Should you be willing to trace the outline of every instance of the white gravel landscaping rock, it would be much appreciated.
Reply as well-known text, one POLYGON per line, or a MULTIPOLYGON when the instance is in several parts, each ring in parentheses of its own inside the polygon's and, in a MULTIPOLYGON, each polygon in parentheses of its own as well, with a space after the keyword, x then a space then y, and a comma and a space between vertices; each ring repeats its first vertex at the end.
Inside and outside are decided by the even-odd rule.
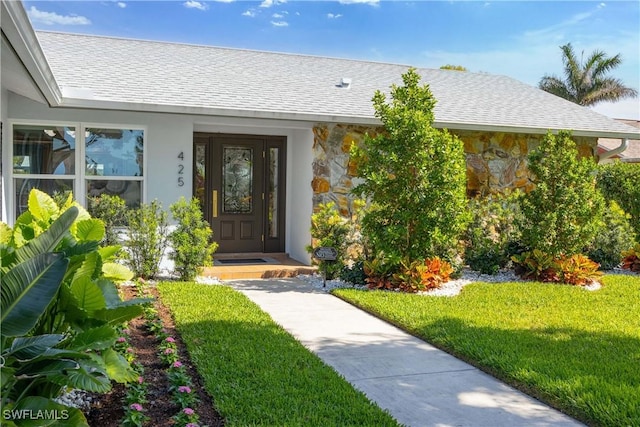
MULTIPOLYGON (((514 270, 502 270, 494 275, 483 274, 469 269, 464 269, 460 278, 444 283, 440 288, 418 293, 418 294, 432 296, 454 296, 459 295, 464 286, 476 282, 500 283, 509 282, 525 282, 515 275, 514 270)), ((343 288, 368 289, 366 285, 354 285, 339 279, 326 281, 326 287, 322 276, 318 274, 312 275, 299 275, 298 278, 312 285, 315 289, 327 292, 337 288, 343 288)), ((582 287, 586 290, 594 291, 599 289, 603 286, 598 282, 582 287)), ((614 274, 619 274, 617 270, 614 274)))

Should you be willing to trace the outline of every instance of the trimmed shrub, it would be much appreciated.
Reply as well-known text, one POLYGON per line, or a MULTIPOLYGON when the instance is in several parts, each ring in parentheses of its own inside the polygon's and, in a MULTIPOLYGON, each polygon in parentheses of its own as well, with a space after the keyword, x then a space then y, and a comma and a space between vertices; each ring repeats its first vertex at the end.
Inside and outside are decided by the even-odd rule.
POLYGON ((549 132, 536 150, 528 155, 529 167, 534 177, 535 189, 521 197, 522 218, 518 221, 523 244, 531 250, 537 249, 556 258, 560 255, 570 255, 581 253, 592 241, 598 229, 604 205, 604 199, 595 186, 594 174, 596 166, 593 158, 579 158, 577 147, 569 131, 560 131, 557 136, 549 132))
POLYGON ((436 101, 427 85, 419 86, 420 77, 413 68, 402 76, 403 86, 391 85, 389 103, 381 90, 374 93, 373 102, 376 117, 380 119, 385 129, 376 136, 366 135, 362 146, 352 146, 352 159, 357 169, 357 176, 364 180, 352 192, 368 199, 372 205, 365 214, 362 223, 363 231, 370 240, 374 258, 381 256, 399 259, 422 260, 437 256, 451 261, 457 251, 458 241, 468 222, 466 191, 466 159, 462 142, 445 130, 433 128, 434 116, 433 111, 436 101))
POLYGON ((345 265, 340 272, 339 278, 346 282, 350 283, 354 285, 360 285, 365 284, 366 280, 366 275, 364 271, 364 260, 358 260, 353 263, 353 265, 349 266, 345 265))
POLYGON ((345 264, 345 258, 348 244, 347 237, 351 229, 347 220, 340 215, 333 202, 319 205, 319 210, 311 216, 311 236, 313 240, 313 244, 306 247, 308 252, 313 253, 314 248, 323 247, 333 247, 337 252, 336 260, 332 261, 314 260, 318 265, 325 278, 331 280, 338 276, 345 264))
POLYGON ((125 243, 127 263, 136 276, 146 279, 153 278, 158 275, 162 259, 167 246, 168 214, 162 208, 159 201, 155 200, 149 204, 142 204, 140 208, 127 211, 126 217, 128 222, 127 239, 125 243))
POLYGON ((208 224, 203 218, 198 199, 192 198, 188 203, 183 197, 178 201, 170 206, 170 210, 177 223, 177 227, 168 237, 172 247, 170 258, 174 261, 175 269, 182 281, 192 281, 200 271, 201 267, 211 265, 213 253, 217 250, 218 244, 211 241, 213 233, 208 224))
POLYGON ((106 231, 103 243, 105 245, 115 245, 121 243, 116 228, 126 226, 127 222, 127 207, 125 201, 118 196, 106 194, 103 194, 97 197, 88 197, 88 211, 92 216, 101 220, 104 222, 106 231))
POLYGON ((620 162, 616 162, 611 164, 602 165, 598 166, 597 185, 607 199, 616 201, 624 211, 631 216, 631 223, 634 228, 636 241, 640 241, 640 165, 620 162))
POLYGON ((610 200, 602 216, 603 223, 588 250, 588 256, 594 261, 600 264, 602 269, 607 270, 617 267, 621 262, 623 257, 622 252, 633 247, 634 243, 634 232, 629 220, 631 215, 626 214, 615 201, 610 200))
POLYGON ((519 192, 508 195, 497 194, 482 198, 470 199, 469 204, 469 209, 472 215, 472 221, 466 232, 465 237, 466 248, 465 253, 465 260, 470 268, 485 274, 496 274, 500 268, 504 268, 509 263, 511 255, 517 254, 517 245, 521 237, 515 221, 520 213, 518 202, 519 192))

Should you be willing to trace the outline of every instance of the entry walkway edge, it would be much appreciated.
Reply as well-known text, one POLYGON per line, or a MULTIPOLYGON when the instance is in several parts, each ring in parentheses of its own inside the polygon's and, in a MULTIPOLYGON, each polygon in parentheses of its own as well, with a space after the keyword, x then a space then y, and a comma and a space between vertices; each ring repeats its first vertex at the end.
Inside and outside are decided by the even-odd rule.
POLYGON ((241 292, 258 305, 280 325, 380 407, 389 411, 400 424, 413 427, 473 427, 582 426, 583 424, 500 381, 476 368, 374 316, 361 310, 342 300, 327 293, 313 289, 311 285, 296 278, 275 279, 233 280, 225 283, 241 292))

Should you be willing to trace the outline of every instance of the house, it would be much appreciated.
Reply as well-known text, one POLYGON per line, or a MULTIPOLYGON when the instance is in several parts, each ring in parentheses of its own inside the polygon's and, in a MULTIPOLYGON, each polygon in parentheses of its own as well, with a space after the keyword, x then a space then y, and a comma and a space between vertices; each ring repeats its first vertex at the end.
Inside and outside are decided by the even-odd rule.
MULTIPOLYGON (((621 152, 617 150, 620 145, 620 141, 613 138, 598 138, 598 155, 602 157, 606 157, 608 162, 617 160, 630 163, 640 163, 640 140, 635 140, 629 141, 625 150, 621 152)), ((615 119, 621 122, 640 129, 640 120, 620 119, 615 119)))
MULTIPOLYGON (((118 194, 131 206, 158 199, 165 208, 181 197, 198 196, 222 252, 285 252, 304 263, 310 260, 305 248, 310 241, 310 215, 319 203, 334 200, 345 215, 351 207, 352 169, 349 160, 349 146, 380 125, 374 114, 371 99, 376 89, 387 90, 409 68, 404 65, 95 36, 34 31, 20 2, 2 2, 2 80, 1 99, 2 141, 12 141, 2 146, 2 220, 11 224, 25 207, 25 196, 34 186, 49 192, 71 189, 79 202, 85 204, 89 195, 118 194)), ((594 156, 598 138, 640 139, 640 131, 505 76, 443 70, 421 69, 417 70, 438 100, 435 125, 457 134, 464 143, 467 156, 469 194, 487 193, 512 188, 529 188, 530 183, 524 158, 548 130, 571 129, 583 155, 594 156)))

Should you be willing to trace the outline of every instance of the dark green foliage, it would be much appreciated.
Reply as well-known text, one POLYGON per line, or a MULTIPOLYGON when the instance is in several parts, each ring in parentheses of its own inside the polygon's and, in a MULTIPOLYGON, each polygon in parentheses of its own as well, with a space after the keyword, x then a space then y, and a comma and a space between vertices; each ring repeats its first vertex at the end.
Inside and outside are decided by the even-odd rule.
POLYGON ((111 381, 126 382, 135 379, 136 375, 125 359, 118 355, 112 348, 117 337, 115 326, 142 313, 141 305, 145 300, 120 301, 114 280, 129 280, 133 274, 124 267, 111 261, 111 257, 118 248, 98 246, 104 235, 104 224, 99 220, 93 218, 69 196, 56 202, 48 195, 38 190, 32 190, 29 196, 28 210, 19 216, 13 229, 0 222, 0 274, 2 299, 1 316, 2 327, 1 331, 2 383, 0 392, 2 409, 26 409, 32 410, 67 411, 69 418, 64 425, 85 426, 87 421, 79 410, 66 407, 53 401, 64 389, 79 389, 94 392, 107 392, 111 387, 111 381))
POLYGON ((366 282, 366 275, 364 271, 364 260, 359 260, 354 263, 350 266, 343 266, 342 270, 340 271, 339 278, 346 282, 350 283, 354 285, 364 285, 366 282))
POLYGON ((631 223, 635 231, 636 241, 640 241, 640 164, 636 164, 618 162, 610 164, 598 166, 598 172, 597 185, 607 199, 616 201, 623 210, 631 216, 631 223))
POLYGON ((622 252, 634 247, 634 233, 629 220, 630 216, 623 211, 615 201, 610 200, 603 214, 603 222, 588 250, 588 256, 594 261, 600 264, 601 269, 608 270, 617 267, 622 261, 622 252))
POLYGON ((520 236, 516 223, 516 219, 520 214, 518 202, 519 193, 513 193, 509 195, 491 195, 485 198, 470 199, 469 208, 472 215, 472 221, 466 232, 465 239, 466 246, 465 259, 470 268, 485 274, 496 274, 500 268, 504 268, 509 262, 520 236))
POLYGON ((171 205, 170 210, 177 223, 177 228, 168 236, 172 249, 170 257, 175 262, 175 269, 181 280, 188 281, 193 280, 197 275, 201 267, 211 265, 213 254, 219 245, 211 240, 213 233, 208 224, 203 218, 198 199, 192 198, 188 203, 183 197, 177 202, 171 205))
POLYGON ((357 175, 365 181, 352 190, 357 194, 365 197, 372 203, 362 221, 363 232, 368 238, 373 249, 373 257, 383 255, 401 259, 421 260, 438 256, 450 260, 457 247, 459 237, 465 228, 469 217, 466 204, 466 161, 462 143, 447 131, 433 128, 435 100, 428 86, 419 86, 420 76, 411 69, 402 76, 404 86, 391 86, 391 98, 387 104, 387 97, 378 90, 373 99, 376 116, 383 122, 384 130, 376 136, 366 136, 363 146, 352 148, 352 155, 357 167, 357 175))
POLYGON ((103 242, 104 245, 114 245, 122 243, 118 237, 117 227, 122 227, 127 225, 127 209, 125 201, 121 198, 117 196, 107 194, 103 194, 97 197, 88 197, 88 212, 94 217, 103 221, 105 225, 105 236, 103 242))
POLYGON ((309 253, 313 253, 314 249, 320 247, 332 247, 336 249, 337 253, 337 258, 333 261, 316 260, 320 270, 327 279, 332 279, 338 276, 344 265, 348 241, 347 237, 351 229, 348 221, 341 216, 335 207, 334 202, 324 204, 320 204, 318 211, 311 216, 311 236, 314 243, 306 248, 309 253))
POLYGON ((163 210, 159 202, 155 200, 149 204, 142 204, 140 208, 127 211, 127 220, 128 224, 126 245, 127 253, 127 261, 128 265, 137 277, 145 278, 153 278, 158 275, 161 261, 167 246, 168 216, 167 212, 163 210))
POLYGON ((518 221, 522 236, 522 243, 531 250, 537 249, 556 258, 560 255, 571 255, 580 253, 590 244, 598 229, 604 206, 604 199, 595 186, 595 161, 591 158, 579 158, 575 142, 571 138, 571 132, 562 131, 555 135, 548 133, 537 149, 528 155, 529 167, 534 177, 535 188, 521 198, 522 218, 518 221))

